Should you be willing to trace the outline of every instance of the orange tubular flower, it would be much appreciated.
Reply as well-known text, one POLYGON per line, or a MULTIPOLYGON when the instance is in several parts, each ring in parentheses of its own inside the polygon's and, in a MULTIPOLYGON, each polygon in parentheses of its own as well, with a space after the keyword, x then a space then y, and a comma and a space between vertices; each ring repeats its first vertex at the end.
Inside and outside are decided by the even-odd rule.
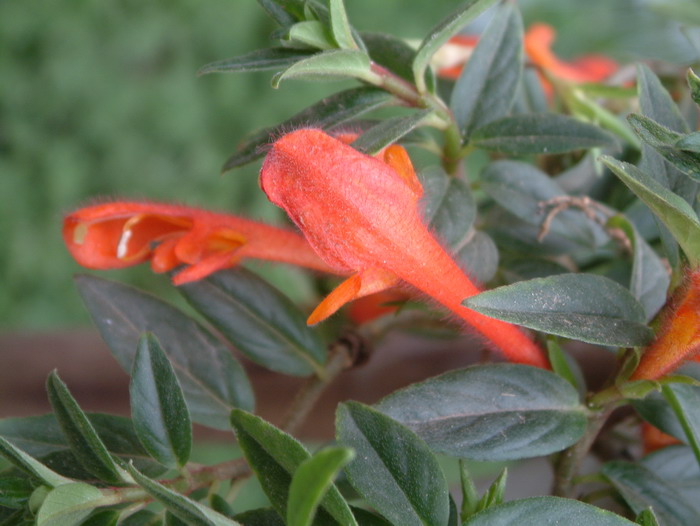
POLYGON ((657 379, 679 367, 685 361, 691 359, 700 351, 700 268, 689 273, 688 282, 679 296, 678 306, 668 319, 654 342, 645 350, 639 365, 631 377, 632 380, 649 379, 657 379))
POLYGON ((261 185, 270 200, 285 210, 320 256, 340 274, 353 274, 325 298, 309 317, 308 324, 316 323, 331 315, 347 302, 386 289, 404 281, 442 304, 474 328, 512 361, 544 367, 548 364, 541 350, 516 326, 481 315, 460 304, 464 299, 480 292, 424 225, 417 205, 423 190, 405 150, 396 144, 386 148, 380 158, 367 156, 318 129, 301 129, 286 135, 276 141, 266 158, 261 171, 261 185))
POLYGON ((154 272, 165 272, 182 265, 188 266, 174 276, 173 282, 178 285, 201 279, 216 271, 234 266, 244 258, 265 259, 307 267, 326 272, 334 272, 315 253, 304 239, 296 233, 231 215, 214 213, 184 206, 143 202, 113 202, 82 208, 66 216, 64 220, 63 235, 66 246, 79 264, 92 269, 110 269, 127 267, 149 260, 154 272))

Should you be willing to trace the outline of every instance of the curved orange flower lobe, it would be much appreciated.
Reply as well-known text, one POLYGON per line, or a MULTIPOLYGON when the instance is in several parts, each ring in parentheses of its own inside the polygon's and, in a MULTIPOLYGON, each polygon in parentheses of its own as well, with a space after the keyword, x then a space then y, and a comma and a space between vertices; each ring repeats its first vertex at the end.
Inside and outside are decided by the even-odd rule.
POLYGON ((203 278, 216 271, 233 266, 245 258, 265 259, 293 264, 328 272, 334 271, 317 256, 302 237, 295 233, 228 214, 219 214, 189 207, 165 204, 140 202, 114 202, 82 208, 65 217, 63 231, 65 244, 78 263, 88 268, 99 269, 123 268, 149 260, 154 272, 165 272, 186 265, 172 280, 178 285, 203 278))
POLYGON ((301 129, 284 136, 275 143, 266 158, 261 171, 261 186, 272 202, 283 208, 302 231, 311 245, 326 263, 342 272, 354 273, 323 301, 309 319, 310 324, 322 320, 348 301, 384 290, 400 281, 406 282, 445 306, 472 326, 513 361, 546 367, 547 363, 541 350, 515 326, 483 316, 461 305, 462 300, 480 292, 424 225, 418 204, 422 189, 406 153, 400 146, 391 146, 375 158, 361 153, 318 129, 301 129))

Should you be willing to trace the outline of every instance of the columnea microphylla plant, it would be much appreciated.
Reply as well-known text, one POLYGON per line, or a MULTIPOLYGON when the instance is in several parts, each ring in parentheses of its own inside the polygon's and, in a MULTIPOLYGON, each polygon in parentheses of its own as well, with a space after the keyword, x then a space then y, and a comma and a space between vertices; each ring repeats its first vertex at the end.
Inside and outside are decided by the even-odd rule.
MULTIPOLYGON (((274 46, 203 66, 200 74, 270 70, 275 89, 290 79, 356 82, 251 138, 224 162, 224 172, 261 160, 259 188, 286 216, 279 226, 180 204, 112 200, 74 210, 63 218, 64 245, 79 265, 98 271, 148 263, 183 295, 197 317, 135 288, 88 273, 76 277, 78 292, 117 361, 130 375, 131 418, 83 412, 56 371, 46 381, 52 415, 0 420, 0 452, 9 462, 0 479, 0 524, 454 526, 574 523, 602 525, 700 525, 700 370, 695 361, 700 350, 700 163, 697 128, 700 80, 691 69, 657 62, 636 64, 582 47, 576 56, 561 57, 554 51, 555 29, 539 20, 525 26, 519 5, 510 1, 467 0, 416 42, 353 28, 342 0, 258 0, 277 25, 274 46), (429 377, 366 404, 346 399, 337 406, 334 440, 323 446, 302 443, 299 432, 329 385, 383 351, 383 336, 402 331, 416 340, 467 334, 471 343, 455 345, 474 365, 429 377), (254 385, 241 363, 249 362, 280 374, 306 378, 295 399, 288 401, 285 421, 273 425, 255 413, 254 385), (298 305, 259 274, 258 259, 301 269, 318 302, 298 305), (229 460, 204 466, 191 461, 193 424, 231 431, 229 460), (549 478, 511 498, 505 463, 536 458, 551 469, 549 478), (252 506, 236 490, 255 480, 265 500, 252 506), (476 471, 494 480, 484 491, 476 490, 476 471)), ((700 21, 700 8, 686 5, 667 11, 700 21)))

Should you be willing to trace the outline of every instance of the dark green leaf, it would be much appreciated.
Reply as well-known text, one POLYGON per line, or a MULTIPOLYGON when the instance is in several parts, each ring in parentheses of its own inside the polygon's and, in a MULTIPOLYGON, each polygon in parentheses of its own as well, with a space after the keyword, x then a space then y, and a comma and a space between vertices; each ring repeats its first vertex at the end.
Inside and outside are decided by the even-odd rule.
POLYGON ((311 55, 310 51, 284 48, 271 48, 257 50, 244 55, 214 62, 207 64, 198 70, 197 75, 200 76, 213 73, 231 73, 276 70, 285 68, 311 55))
POLYGON ((78 288, 94 321, 118 362, 127 372, 131 370, 140 335, 144 332, 153 332, 166 351, 184 392, 192 419, 198 423, 220 429, 228 428, 228 414, 233 407, 252 408, 254 403, 252 389, 244 371, 225 345, 216 339, 200 325, 181 311, 150 295, 119 283, 81 274, 76 279, 78 288))
POLYGON ((668 92, 664 87, 656 75, 645 64, 637 64, 637 81, 641 114, 647 117, 671 130, 681 133, 685 133, 689 131, 688 127, 676 105, 668 92))
POLYGON ((643 466, 628 462, 617 461, 605 463, 601 473, 614 485, 633 512, 640 513, 649 507, 653 509, 660 521, 666 526, 686 526, 692 524, 700 524, 700 513, 682 496, 671 485, 643 466))
POLYGON ((157 514, 149 510, 141 510, 123 519, 119 524, 119 526, 162 526, 162 518, 160 514, 157 514))
MULTIPOLYGON (((80 524, 80 526, 116 526, 121 513, 119 510, 109 509, 97 509, 89 517, 80 524)), ((122 522, 119 526, 123 526, 122 522)))
POLYGON ((416 112, 411 115, 404 117, 395 117, 383 120, 380 123, 366 131, 352 143, 353 147, 360 151, 371 155, 375 154, 385 147, 396 142, 405 135, 421 124, 421 122, 431 114, 431 110, 424 110, 416 112))
POLYGON ((618 161, 608 156, 603 156, 602 161, 642 200, 668 229, 681 247, 693 267, 700 264, 700 222, 695 212, 687 202, 664 187, 654 179, 639 169, 632 165, 618 161))
POLYGON ((399 390, 380 401, 376 408, 412 429, 435 451, 457 457, 479 460, 499 461, 540 456, 561 450, 577 441, 583 434, 586 424, 585 409, 580 405, 578 393, 566 380, 550 372, 531 367, 513 364, 492 364, 450 372, 399 390))
POLYGON ((411 64, 415 56, 415 50, 403 40, 392 35, 380 33, 362 33, 362 37, 367 47, 371 60, 396 74, 405 80, 413 82, 413 76, 411 64))
POLYGON ((241 268, 215 273, 206 279, 184 285, 179 289, 191 305, 207 318, 223 335, 252 360, 272 370, 292 375, 304 376, 313 373, 322 374, 326 355, 326 350, 317 333, 306 325, 305 317, 291 300, 251 271, 241 268))
POLYGON ((333 481, 340 469, 353 459, 354 453, 351 449, 345 448, 331 447, 319 451, 300 465, 294 473, 289 490, 287 510, 287 526, 310 526, 316 513, 317 508, 325 494, 332 485, 333 481))
POLYGON ((334 39, 340 49, 357 49, 358 47, 353 38, 351 27, 349 23, 343 0, 329 0, 329 5, 330 23, 334 39))
POLYGON ((424 39, 417 50, 412 66, 415 82, 419 92, 424 93, 426 89, 425 79, 424 75, 432 57, 447 41, 471 21, 493 4, 497 0, 467 0, 456 10, 437 24, 424 39))
POLYGON ((226 517, 206 506, 184 496, 145 476, 136 470, 133 466, 129 465, 128 468, 131 475, 137 483, 140 486, 151 496, 162 504, 167 510, 190 526, 241 526, 240 523, 226 517))
POLYGON ((476 217, 476 206, 469 185, 458 178, 448 176, 441 168, 433 168, 422 171, 419 177, 424 190, 424 194, 421 200, 424 220, 445 246, 453 252, 464 245, 471 236, 472 226, 476 217))
POLYGON ((522 42, 523 34, 522 20, 516 7, 510 3, 499 7, 488 26, 480 37, 477 45, 455 85, 451 95, 450 106, 464 137, 468 138, 473 131, 507 114, 512 106, 522 74, 523 50, 522 42))
POLYGON ((674 412, 683 429, 685 436, 685 442, 689 444, 695 453, 698 464, 700 466, 700 387, 691 385, 675 384, 663 385, 662 393, 674 412))
POLYGON ((597 147, 612 147, 616 145, 615 139, 609 134, 596 126, 563 115, 547 113, 543 114, 527 114, 505 117, 482 126, 473 132, 471 142, 476 146, 488 150, 511 155, 534 154, 555 154, 597 147))
POLYGON ((273 508, 261 508, 241 513, 234 516, 234 519, 241 523, 242 526, 285 526, 285 522, 273 508))
POLYGON ((100 490, 88 484, 76 482, 59 486, 49 492, 38 511, 36 522, 37 526, 74 526, 81 523, 95 508, 109 502, 109 498, 104 496, 100 490))
POLYGON ((640 400, 632 400, 632 404, 641 417, 664 432, 677 438, 682 441, 687 440, 683 429, 670 406, 659 393, 652 393, 640 400))
POLYGON ((270 143, 271 139, 278 137, 283 133, 304 126, 308 126, 309 122, 313 122, 315 127, 326 129, 336 126, 370 111, 396 103, 396 100, 383 90, 371 87, 361 87, 339 92, 314 104, 277 126, 263 130, 241 146, 238 151, 227 160, 222 169, 224 172, 249 163, 264 155, 264 146, 270 143))
POLYGON ((508 471, 505 467, 501 473, 484 494, 478 503, 476 511, 478 512, 503 503, 508 471))
POLYGON ((380 80, 371 72, 369 56, 365 52, 358 50, 327 50, 298 61, 288 68, 274 76, 272 80, 272 86, 277 89, 282 80, 300 78, 311 80, 344 79, 352 78, 378 84, 380 80))
POLYGON ((352 507, 353 514, 354 514, 359 526, 392 526, 390 523, 380 516, 363 509, 356 507, 352 507))
POLYGON ((111 484, 120 484, 129 480, 115 462, 87 417, 58 376, 54 370, 49 376, 47 382, 47 389, 49 400, 70 448, 81 465, 87 470, 100 479, 111 484))
POLYGON ((642 465, 674 487, 678 493, 682 496, 700 513, 700 503, 697 498, 700 493, 700 468, 690 447, 675 445, 658 450, 642 459, 642 465))
POLYGON ((645 324, 645 315, 642 307, 626 288, 605 277, 591 274, 562 274, 512 284, 482 293, 464 301, 464 305, 485 315, 548 333, 596 344, 615 346, 639 346, 647 344, 654 335, 645 324))
MULTIPOLYGON (((12 418, 0 420, 0 433, 28 454, 43 460, 54 469, 73 478, 94 478, 86 472, 79 473, 77 460, 70 450, 60 427, 53 414, 21 418, 12 418), (71 467, 67 473, 62 467, 71 467)), ((135 433, 131 420, 120 416, 92 413, 87 415, 93 426, 111 454, 118 456, 127 461, 132 459, 141 471, 145 470, 155 476, 163 472, 164 468, 150 459, 135 433)))
POLYGON ((517 281, 525 280, 559 274, 567 273, 569 270, 560 264, 550 260, 542 258, 526 256, 518 256, 513 258, 509 258, 503 262, 503 267, 502 272, 507 281, 511 283, 517 281))
POLYGON ((18 468, 53 488, 65 484, 74 482, 60 475, 33 458, 25 452, 15 446, 4 438, 0 436, 0 454, 18 468))
POLYGON ((192 429, 189 415, 183 394, 172 367, 158 341, 151 333, 145 333, 139 342, 131 377, 130 390, 131 413, 135 430, 146 450, 160 463, 169 467, 182 467, 188 461, 192 444, 192 429))
POLYGON ((305 18, 304 7, 306 3, 304 0, 258 0, 258 2, 278 24, 285 27, 305 18))
POLYGON ((700 153, 700 132, 693 132, 686 135, 681 136, 675 143, 674 145, 677 149, 684 150, 695 153, 700 153))
MULTIPOLYGON (((256 474, 273 507, 281 516, 285 516, 287 512, 289 489, 293 475, 300 465, 311 457, 303 445, 292 437, 256 416, 241 410, 234 410, 231 414, 231 422, 235 430, 240 445, 251 467, 256 474)), ((321 504, 321 508, 314 523, 319 526, 327 524, 356 525, 349 507, 336 488, 332 485, 321 504)))
POLYGON ((622 229, 627 237, 631 241, 633 248, 633 258, 632 273, 630 283, 630 291, 639 301, 645 310, 647 322, 651 320, 666 302, 667 291, 670 284, 670 276, 663 262, 656 253, 639 234, 634 226, 627 218, 618 215, 608 220, 608 225, 617 228, 622 229))
POLYGON ((687 72, 687 79, 690 89, 692 97, 696 104, 700 105, 700 78, 693 70, 689 68, 687 72))
MULTIPOLYGON (((481 175, 482 189, 494 199, 502 208, 525 222, 541 227, 552 207, 543 207, 542 203, 557 199, 564 199, 568 197, 561 187, 546 174, 528 163, 504 160, 490 163, 481 175)), ((575 209, 565 209, 556 214, 550 222, 545 241, 551 234, 564 237, 589 250, 608 241, 608 237, 597 224, 587 217, 583 211, 575 209)))
POLYGON ((348 478, 353 486, 373 508, 394 524, 405 526, 443 526, 448 521, 449 511, 448 485, 437 461, 424 442, 408 429, 377 411, 356 402, 340 404, 337 414, 337 438, 340 443, 353 448, 357 456, 345 469, 348 478))
POLYGON ((461 526, 500 526, 527 525, 567 525, 572 524, 590 526, 633 526, 634 523, 616 514, 573 499, 567 499, 556 497, 535 497, 508 502, 489 509, 473 516, 461 526))
MULTIPOLYGON (((11 476, 5 473, 0 479, 0 507, 14 508, 12 509, 22 508, 32 493, 33 487, 29 479, 19 477, 11 476)), ((0 444, 0 455, 6 449, 0 444)))
POLYGON ((696 181, 700 181, 700 155, 694 152, 692 139, 685 139, 690 143, 684 147, 683 139, 687 137, 662 126, 650 119, 638 114, 630 114, 628 120, 639 137, 678 169, 696 181))

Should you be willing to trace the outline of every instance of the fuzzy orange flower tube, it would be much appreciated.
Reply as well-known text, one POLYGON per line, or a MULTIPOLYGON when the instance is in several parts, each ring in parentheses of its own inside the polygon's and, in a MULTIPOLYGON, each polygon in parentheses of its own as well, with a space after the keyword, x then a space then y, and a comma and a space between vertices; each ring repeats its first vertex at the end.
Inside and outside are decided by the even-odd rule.
POLYGON ((649 379, 657 379, 679 367, 684 361, 694 358, 700 351, 700 269, 695 269, 689 273, 687 282, 682 290, 676 294, 676 300, 677 306, 669 316, 655 341, 645 350, 639 365, 631 377, 632 380, 649 379))
POLYGON ((303 237, 293 232, 232 215, 216 213, 189 207, 169 204, 124 201, 100 204, 79 209, 64 218, 63 235, 66 246, 78 263, 88 268, 109 269, 128 267, 149 260, 154 272, 166 272, 185 264, 184 269, 176 274, 172 281, 177 285, 201 279, 216 271, 231 267, 246 258, 264 259, 297 265, 326 272, 334 271, 318 257, 303 237))
POLYGON ((548 366, 542 350, 517 327, 482 315, 464 307, 461 301, 480 292, 479 288, 465 275, 424 224, 418 206, 422 188, 405 150, 397 144, 386 148, 379 158, 363 154, 318 129, 300 129, 279 138, 268 153, 261 170, 261 185, 270 200, 285 210, 320 256, 339 273, 353 274, 328 295, 310 316, 308 323, 316 323, 331 315, 347 302, 391 287, 402 281, 409 284, 447 308, 467 323, 512 361, 543 367, 548 366))

